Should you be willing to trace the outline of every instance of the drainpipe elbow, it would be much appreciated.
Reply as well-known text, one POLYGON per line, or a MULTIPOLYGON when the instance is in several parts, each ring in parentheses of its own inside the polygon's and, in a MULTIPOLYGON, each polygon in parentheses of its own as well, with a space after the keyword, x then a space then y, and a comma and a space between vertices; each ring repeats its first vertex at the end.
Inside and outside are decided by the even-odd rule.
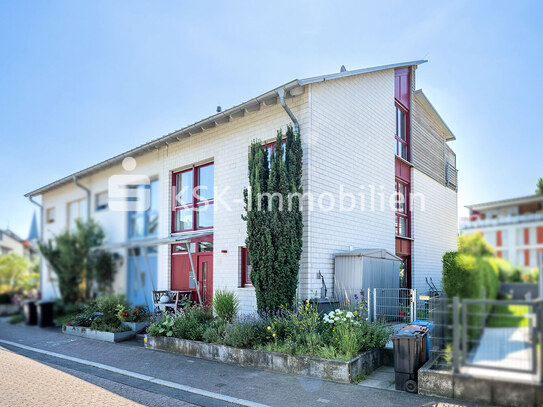
POLYGON ((283 108, 289 116, 294 124, 295 131, 298 135, 299 133, 299 123, 297 119, 288 106, 285 101, 285 89, 281 88, 277 90, 277 94, 279 98, 281 104, 283 108))

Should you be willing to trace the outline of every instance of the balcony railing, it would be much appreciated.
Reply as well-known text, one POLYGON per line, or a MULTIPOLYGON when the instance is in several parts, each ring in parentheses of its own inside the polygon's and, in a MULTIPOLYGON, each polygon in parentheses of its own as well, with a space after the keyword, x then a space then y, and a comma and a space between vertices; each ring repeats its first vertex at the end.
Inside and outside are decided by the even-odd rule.
POLYGON ((536 213, 532 213, 520 215, 511 215, 489 219, 463 220, 459 221, 459 226, 461 231, 465 229, 477 229, 487 227, 499 226, 504 225, 524 223, 540 221, 543 221, 543 212, 536 213))

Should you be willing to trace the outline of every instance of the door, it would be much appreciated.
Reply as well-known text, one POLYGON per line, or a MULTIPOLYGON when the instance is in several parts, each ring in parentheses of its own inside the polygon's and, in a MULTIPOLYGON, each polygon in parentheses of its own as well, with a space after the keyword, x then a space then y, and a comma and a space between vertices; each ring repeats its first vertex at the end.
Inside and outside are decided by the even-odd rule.
POLYGON ((198 280, 200 289, 200 293, 202 301, 205 305, 210 305, 213 293, 213 255, 208 254, 204 255, 203 254, 198 256, 198 280))
POLYGON ((193 302, 198 303, 198 295, 196 289, 195 277, 198 282, 202 302, 209 304, 213 291, 212 280, 213 282, 213 256, 212 252, 205 252, 202 250, 209 250, 209 241, 207 248, 202 247, 202 241, 198 243, 191 243, 191 251, 196 249, 200 251, 189 254, 185 244, 176 245, 172 245, 171 260, 171 290, 192 291, 193 293, 191 299, 193 302), (195 270, 195 276, 192 276, 192 269, 189 256, 192 256, 193 263, 195 270))
POLYGON ((127 268, 128 272, 127 285, 127 300, 134 305, 144 305, 151 309, 152 307, 152 291, 156 290, 158 262, 157 261, 157 248, 153 247, 143 248, 137 247, 129 250, 128 263, 127 268), (146 259, 142 251, 146 249, 146 259))

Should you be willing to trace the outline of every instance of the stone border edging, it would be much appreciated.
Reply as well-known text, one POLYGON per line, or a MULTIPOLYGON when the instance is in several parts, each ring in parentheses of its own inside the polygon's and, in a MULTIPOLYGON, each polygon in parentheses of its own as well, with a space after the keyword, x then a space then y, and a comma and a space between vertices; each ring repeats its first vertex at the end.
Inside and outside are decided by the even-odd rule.
POLYGON ((94 330, 87 327, 71 326, 63 325, 62 332, 65 334, 77 336, 91 339, 95 339, 110 342, 118 342, 126 340, 136 335, 136 331, 127 331, 114 333, 110 332, 100 331, 94 330))
POLYGON ((157 337, 145 335, 145 348, 159 350, 231 364, 283 373, 313 377, 333 381, 351 383, 358 375, 367 375, 382 365, 382 354, 381 349, 375 349, 363 353, 349 361, 332 360, 306 356, 282 354, 283 353, 249 349, 241 349, 223 345, 162 336, 157 337))

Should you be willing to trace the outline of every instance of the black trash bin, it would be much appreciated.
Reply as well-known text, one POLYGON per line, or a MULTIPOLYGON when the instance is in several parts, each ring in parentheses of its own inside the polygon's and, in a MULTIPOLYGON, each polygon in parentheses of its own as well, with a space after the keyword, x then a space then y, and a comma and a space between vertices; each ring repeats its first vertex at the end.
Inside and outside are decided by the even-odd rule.
POLYGON ((36 303, 37 307, 37 322, 39 327, 48 327, 53 325, 53 301, 41 300, 36 303))
POLYGON ((426 328, 420 327, 422 329, 414 329, 407 325, 406 327, 390 337, 393 343, 394 351, 395 386, 397 390, 408 391, 406 392, 416 393, 418 389, 417 378, 418 370, 425 361, 426 328))
POLYGON ((28 325, 36 325, 37 323, 37 319, 36 304, 34 300, 27 300, 23 302, 23 307, 25 320, 25 324, 28 325))

